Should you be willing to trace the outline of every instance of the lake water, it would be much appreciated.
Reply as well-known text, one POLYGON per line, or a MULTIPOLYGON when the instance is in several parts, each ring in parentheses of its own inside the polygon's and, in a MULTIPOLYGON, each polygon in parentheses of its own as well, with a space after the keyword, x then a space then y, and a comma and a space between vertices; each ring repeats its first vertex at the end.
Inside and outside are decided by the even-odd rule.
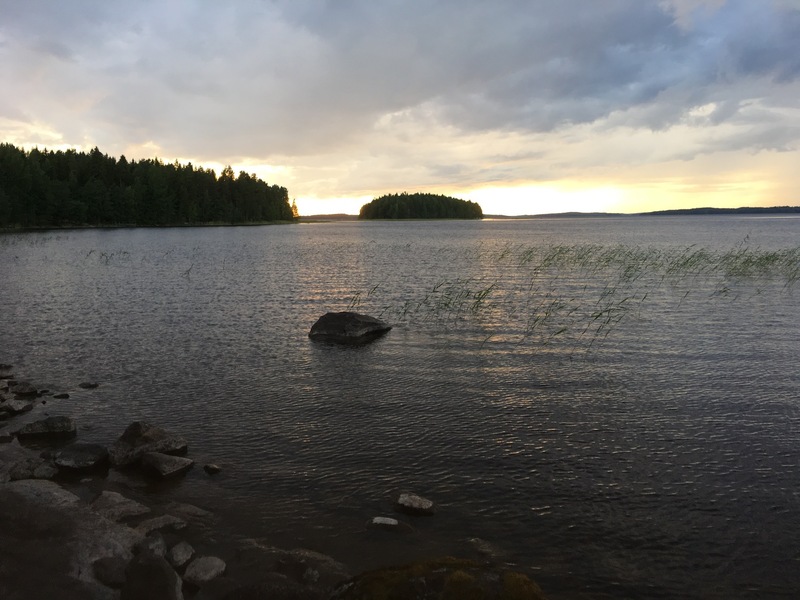
POLYGON ((633 218, 463 222, 349 222, 263 227, 85 230, 0 235, 0 362, 14 364, 16 374, 72 397, 50 402, 40 410, 77 417, 81 440, 111 444, 130 421, 143 418, 187 436, 194 459, 223 465, 224 472, 212 478, 197 467, 180 483, 151 489, 151 493, 188 500, 218 512, 233 534, 266 538, 279 547, 302 546, 334 555, 355 570, 442 554, 497 560, 533 574, 550 598, 730 598, 798 597, 800 585, 800 219, 743 217, 633 218), (323 312, 349 308, 382 317, 395 329, 368 347, 344 347, 312 343, 306 333, 323 312), (392 494, 408 489, 435 501, 440 509, 433 518, 408 518, 416 530, 407 536, 365 529, 373 516, 392 516, 392 494), (99 381, 97 390, 79 390, 78 382, 99 381))

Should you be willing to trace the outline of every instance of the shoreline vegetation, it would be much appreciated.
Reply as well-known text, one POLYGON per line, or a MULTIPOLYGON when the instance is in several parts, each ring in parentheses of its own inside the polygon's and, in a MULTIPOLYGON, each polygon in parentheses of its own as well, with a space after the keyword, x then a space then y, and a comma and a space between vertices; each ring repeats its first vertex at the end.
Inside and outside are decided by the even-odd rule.
POLYGON ((297 207, 289 202, 288 190, 284 187, 269 184, 243 170, 236 176, 230 166, 226 166, 218 177, 214 170, 181 163, 164 164, 158 158, 129 162, 124 155, 117 159, 104 154, 96 147, 89 152, 33 150, 27 152, 12 145, 2 143, 0 151, 0 229, 27 229, 122 226, 175 226, 257 224, 296 221, 297 207))

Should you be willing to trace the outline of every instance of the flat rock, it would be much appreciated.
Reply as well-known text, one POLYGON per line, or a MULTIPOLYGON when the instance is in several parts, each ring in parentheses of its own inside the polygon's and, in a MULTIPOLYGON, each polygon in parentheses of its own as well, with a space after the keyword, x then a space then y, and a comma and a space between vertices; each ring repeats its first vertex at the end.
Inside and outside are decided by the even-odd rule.
POLYGON ((112 465, 116 467, 128 466, 138 462, 145 453, 152 452, 157 452, 165 454, 185 454, 188 448, 188 443, 185 438, 168 432, 161 428, 142 421, 136 421, 129 425, 123 434, 109 449, 109 457, 112 465))
POLYGON ((347 344, 362 344, 374 340, 389 331, 392 327, 386 323, 376 318, 358 313, 345 311, 336 313, 330 312, 320 317, 310 330, 309 337, 313 340, 324 341, 347 344))
POLYGON ((64 416, 52 416, 25 425, 15 433, 19 439, 35 438, 58 439, 67 438, 76 435, 76 427, 74 419, 64 416))
POLYGON ((388 517, 379 516, 377 517, 373 517, 367 524, 367 529, 375 529, 389 531, 393 531, 401 533, 408 533, 414 530, 411 526, 396 519, 388 517))
POLYGON ((77 442, 58 450, 54 455, 54 462, 57 466, 76 471, 89 470, 100 468, 107 464, 108 460, 108 451, 103 445, 77 442))
POLYGON ((143 454, 141 460, 142 468, 148 472, 155 475, 160 478, 164 479, 177 477, 182 475, 189 471, 194 464, 194 460, 187 458, 178 456, 174 456, 157 452, 148 452, 143 454))
POLYGON ((420 515, 429 516, 434 514, 436 510, 434 503, 427 499, 412 493, 401 493, 398 497, 395 503, 395 508, 397 511, 412 515, 420 515))
POLYGON ((100 385, 96 382, 90 381, 86 381, 78 384, 78 388, 79 387, 83 389, 94 389, 98 387, 100 385))
POLYGON ((119 521, 124 519, 143 515, 149 513, 152 509, 140 503, 126 497, 119 493, 111 491, 103 491, 90 505, 91 509, 104 517, 113 521, 119 521))
POLYGON ((187 524, 183 519, 170 515, 162 515, 142 522, 137 525, 136 530, 142 534, 147 535, 154 531, 165 529, 179 530, 185 528, 187 524))
POLYGON ((222 559, 212 556, 205 556, 196 558, 189 563, 184 574, 183 579, 187 582, 196 586, 200 586, 223 574, 226 568, 226 564, 222 559))
POLYGON ((19 381, 13 386, 9 388, 11 392, 18 396, 35 396, 39 393, 38 389, 29 382, 25 381, 19 381))

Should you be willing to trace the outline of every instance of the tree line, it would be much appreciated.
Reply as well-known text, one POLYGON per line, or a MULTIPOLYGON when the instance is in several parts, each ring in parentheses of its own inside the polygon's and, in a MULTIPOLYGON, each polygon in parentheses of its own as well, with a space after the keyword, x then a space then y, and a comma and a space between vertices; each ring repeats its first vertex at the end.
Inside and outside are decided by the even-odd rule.
POLYGON ((483 218, 482 208, 477 203, 443 195, 427 193, 415 193, 409 194, 405 192, 399 194, 392 194, 381 196, 362 206, 359 215, 359 219, 479 219, 483 218))
POLYGON ((96 147, 87 153, 73 150, 53 151, 34 149, 26 151, 5 143, 0 145, 0 227, 43 227, 121 225, 153 226, 222 223, 233 224, 294 220, 297 216, 296 206, 290 203, 287 188, 267 183, 242 171, 236 177, 230 166, 226 166, 218 178, 214 170, 176 162, 167 164, 156 158, 137 161, 107 156, 96 147))

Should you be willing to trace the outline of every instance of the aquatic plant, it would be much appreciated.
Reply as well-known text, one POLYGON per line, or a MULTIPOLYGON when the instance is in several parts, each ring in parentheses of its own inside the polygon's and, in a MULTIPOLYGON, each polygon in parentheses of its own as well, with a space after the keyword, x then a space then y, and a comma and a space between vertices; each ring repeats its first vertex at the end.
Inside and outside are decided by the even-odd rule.
POLYGON ((507 243, 496 248, 481 246, 469 250, 469 261, 478 271, 438 281, 417 295, 398 304, 382 294, 379 284, 373 285, 366 294, 355 291, 349 308, 361 306, 397 323, 433 323, 447 327, 481 327, 485 334, 483 339, 545 343, 568 339, 575 347, 588 349, 608 337, 613 330, 631 316, 643 318, 649 305, 678 308, 692 297, 705 301, 731 301, 763 294, 776 285, 790 291, 800 277, 800 247, 769 251, 748 247, 746 241, 729 250, 718 251, 699 246, 662 248, 625 245, 602 246, 585 244, 538 246, 507 243))

